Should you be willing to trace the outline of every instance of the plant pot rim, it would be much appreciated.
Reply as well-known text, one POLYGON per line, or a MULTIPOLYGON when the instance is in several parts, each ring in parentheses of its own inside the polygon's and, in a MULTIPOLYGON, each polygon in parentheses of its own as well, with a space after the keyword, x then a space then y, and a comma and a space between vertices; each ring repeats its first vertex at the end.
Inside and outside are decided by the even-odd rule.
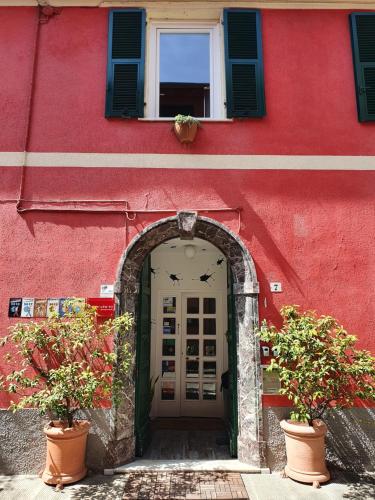
POLYGON ((299 422, 288 419, 280 421, 280 425, 283 430, 289 434, 297 436, 316 437, 325 435, 327 431, 327 426, 322 419, 315 419, 312 426, 305 422, 299 422))
POLYGON ((74 420, 73 427, 64 428, 61 421, 57 420, 53 420, 46 424, 43 430, 46 436, 55 438, 56 439, 60 438, 65 439, 70 437, 73 438, 77 437, 88 432, 91 424, 88 420, 74 420))

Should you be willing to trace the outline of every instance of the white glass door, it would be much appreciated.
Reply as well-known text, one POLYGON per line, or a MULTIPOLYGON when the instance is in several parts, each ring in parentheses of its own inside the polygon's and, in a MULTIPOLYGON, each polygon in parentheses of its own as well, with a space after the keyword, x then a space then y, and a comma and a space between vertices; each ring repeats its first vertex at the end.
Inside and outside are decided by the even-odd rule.
POLYGON ((156 398, 156 412, 158 416, 181 416, 222 417, 224 413, 223 395, 220 389, 223 370, 223 358, 224 332, 223 293, 193 292, 185 293, 177 292, 175 293, 160 293, 157 327, 157 344, 156 369, 153 375, 159 377, 154 397, 156 398))
POLYGON ((180 394, 181 416, 223 417, 223 398, 220 389, 223 366, 223 341, 222 298, 220 294, 210 293, 192 293, 182 294, 181 305, 182 309, 181 320, 181 373, 180 377, 181 383, 180 394))

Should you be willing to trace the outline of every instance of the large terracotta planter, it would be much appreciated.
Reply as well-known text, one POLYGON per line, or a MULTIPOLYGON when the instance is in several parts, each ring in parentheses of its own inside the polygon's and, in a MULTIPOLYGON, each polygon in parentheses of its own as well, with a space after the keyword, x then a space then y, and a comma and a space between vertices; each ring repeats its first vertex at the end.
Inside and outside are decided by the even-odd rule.
POLYGON ((194 122, 189 124, 187 123, 176 123, 175 121, 174 126, 174 130, 176 135, 178 139, 181 143, 192 143, 194 140, 197 133, 198 125, 198 124, 194 122))
POLYGON ((313 426, 310 426, 306 423, 301 423, 288 420, 283 420, 280 424, 284 431, 286 444, 287 460, 287 464, 285 467, 285 474, 291 478, 304 483, 312 483, 314 487, 319 487, 320 483, 328 481, 331 478, 325 462, 325 436, 328 428, 322 420, 313 420, 313 426))
POLYGON ((59 422, 53 421, 45 426, 44 431, 47 437, 47 456, 45 469, 42 475, 42 479, 45 483, 54 485, 61 484, 67 484, 75 482, 85 477, 87 473, 87 469, 85 465, 85 457, 87 437, 90 425, 88 421, 83 420, 81 421, 75 421, 72 428, 63 429, 59 422))

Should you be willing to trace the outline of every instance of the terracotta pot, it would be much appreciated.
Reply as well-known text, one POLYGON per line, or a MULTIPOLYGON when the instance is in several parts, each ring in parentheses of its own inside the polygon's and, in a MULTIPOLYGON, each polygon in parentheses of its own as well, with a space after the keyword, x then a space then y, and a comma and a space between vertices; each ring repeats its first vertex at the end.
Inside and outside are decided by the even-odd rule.
POLYGON ((192 143, 194 140, 197 133, 198 125, 197 123, 190 123, 192 124, 184 123, 176 123, 175 121, 174 126, 174 130, 177 137, 181 143, 192 143))
POLYGON ((288 420, 283 420, 280 424, 284 431, 286 444, 287 460, 287 464, 285 468, 285 474, 291 478, 304 483, 312 483, 314 487, 319 487, 320 483, 330 480, 330 475, 325 463, 325 436, 328 428, 322 420, 313 420, 313 426, 310 426, 306 423, 301 423, 288 420))
POLYGON ((45 426, 44 431, 47 437, 47 454, 45 470, 42 475, 42 480, 48 484, 67 484, 75 482, 85 477, 87 473, 87 469, 85 465, 85 458, 87 435, 91 424, 87 421, 83 420, 81 421, 75 421, 72 428, 63 429, 61 423, 55 421, 51 422, 45 426))

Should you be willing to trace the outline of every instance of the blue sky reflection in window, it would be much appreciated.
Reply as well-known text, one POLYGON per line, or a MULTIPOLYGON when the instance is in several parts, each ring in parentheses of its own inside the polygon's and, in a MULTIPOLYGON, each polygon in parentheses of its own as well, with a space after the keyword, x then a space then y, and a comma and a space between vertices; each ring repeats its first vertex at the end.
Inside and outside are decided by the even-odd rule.
POLYGON ((206 33, 160 33, 160 117, 173 117, 178 114, 191 115, 197 117, 210 117, 210 35, 206 33))

